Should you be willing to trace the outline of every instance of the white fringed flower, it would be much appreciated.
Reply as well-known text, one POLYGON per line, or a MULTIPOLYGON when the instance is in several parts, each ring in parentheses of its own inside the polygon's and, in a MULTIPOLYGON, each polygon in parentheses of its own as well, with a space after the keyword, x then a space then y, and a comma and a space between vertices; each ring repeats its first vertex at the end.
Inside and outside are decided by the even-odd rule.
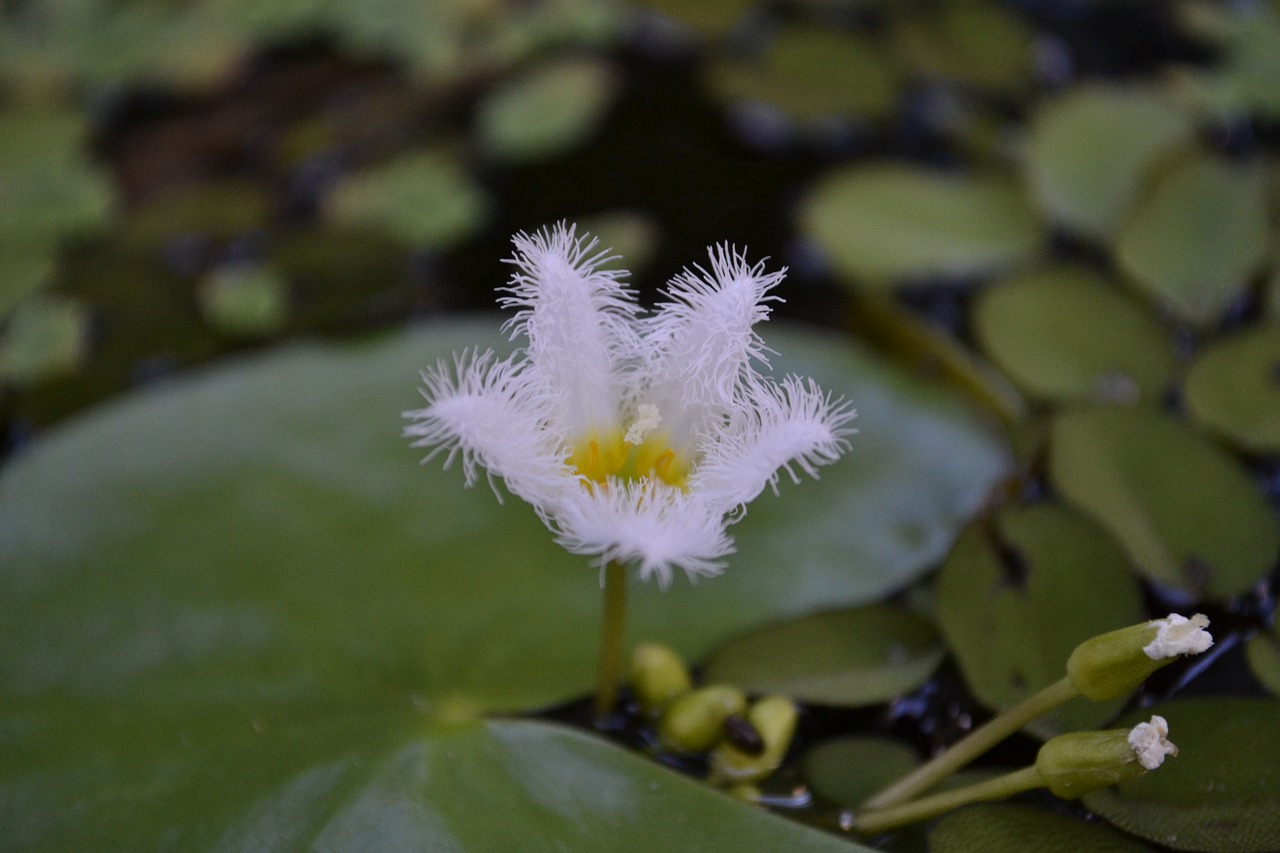
POLYGON ((641 317, 634 295, 620 281, 621 273, 600 268, 609 254, 595 251, 596 242, 564 225, 515 237, 515 272, 499 304, 517 311, 503 328, 525 344, 505 360, 489 352, 460 354, 423 374, 425 408, 405 413, 414 445, 448 453, 446 465, 460 455, 468 486, 476 482, 478 465, 504 481, 509 491, 533 505, 564 548, 605 561, 636 562, 643 578, 654 574, 665 587, 675 566, 693 576, 718 574, 734 546, 725 529, 766 486, 775 486, 782 469, 797 481, 797 469, 816 478, 818 467, 834 462, 847 448, 853 409, 823 392, 813 381, 789 376, 779 383, 759 374, 755 363, 766 363, 764 345, 752 327, 769 315, 770 293, 785 273, 768 273, 725 244, 710 250, 710 272, 699 267, 673 278, 656 313, 641 317))

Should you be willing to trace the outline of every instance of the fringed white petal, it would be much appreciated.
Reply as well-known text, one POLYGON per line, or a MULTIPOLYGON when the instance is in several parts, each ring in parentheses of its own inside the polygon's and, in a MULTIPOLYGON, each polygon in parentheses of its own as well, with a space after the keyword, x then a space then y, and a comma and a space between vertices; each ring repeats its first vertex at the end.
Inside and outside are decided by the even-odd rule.
POLYGON ((424 408, 403 413, 411 422, 403 434, 414 439, 413 447, 434 447, 424 462, 446 452, 445 468, 460 456, 467 486, 475 484, 478 466, 503 479, 510 491, 545 513, 566 488, 580 488, 572 470, 565 463, 561 443, 527 389, 523 365, 510 359, 498 361, 492 351, 469 351, 455 355, 452 366, 441 360, 434 369, 422 373, 423 395, 428 402, 424 408))
POLYGON ((545 398, 544 409, 561 423, 569 434, 580 435, 616 425, 626 383, 618 381, 638 357, 639 339, 632 320, 637 310, 633 294, 618 281, 626 273, 598 268, 613 257, 606 251, 594 252, 598 241, 585 235, 577 238, 574 227, 561 223, 548 230, 515 236, 515 255, 508 261, 517 267, 500 305, 518 310, 505 327, 513 338, 527 337, 528 380, 545 398))
POLYGON ((780 385, 764 380, 753 382, 747 390, 748 398, 720 433, 709 437, 702 449, 704 454, 688 487, 721 513, 734 512, 759 495, 767 485, 776 489, 779 474, 784 470, 795 483, 799 481, 797 469, 817 479, 819 467, 836 461, 848 446, 847 438, 857 431, 846 425, 857 415, 849 405, 823 392, 814 381, 789 375, 780 385))
POLYGON ((741 382, 753 375, 752 358, 767 364, 767 348, 752 327, 769 316, 769 302, 779 298, 767 295, 785 276, 785 270, 766 274, 763 262, 750 266, 744 254, 724 243, 710 250, 711 272, 697 266, 673 278, 666 291, 667 301, 660 305, 658 313, 644 321, 649 391, 646 398, 659 407, 686 443, 717 420, 730 408, 741 382))
POLYGON ((656 577, 664 589, 670 582, 673 568, 682 569, 691 579, 719 574, 725 566, 721 558, 733 552, 733 542, 726 534, 723 516, 710 510, 697 496, 656 481, 629 482, 610 481, 606 486, 580 490, 577 494, 567 494, 554 519, 558 543, 573 553, 596 556, 604 563, 613 560, 637 563, 642 578, 656 577))

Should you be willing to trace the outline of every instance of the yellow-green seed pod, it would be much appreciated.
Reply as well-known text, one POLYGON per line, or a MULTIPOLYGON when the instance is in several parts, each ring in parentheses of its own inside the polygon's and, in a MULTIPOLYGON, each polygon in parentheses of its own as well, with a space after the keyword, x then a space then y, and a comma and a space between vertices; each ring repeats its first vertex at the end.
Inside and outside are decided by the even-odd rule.
POLYGON ((727 685, 708 685, 683 695, 672 702, 663 714, 657 727, 662 748, 675 752, 702 752, 710 749, 722 739, 725 721, 729 716, 742 713, 747 706, 746 696, 739 688, 727 685))
POLYGON ((634 695, 644 711, 651 716, 658 716, 673 700, 693 690, 691 678, 683 660, 669 646, 653 643, 645 643, 636 646, 633 651, 630 666, 630 682, 634 695))
POLYGON ((1157 670, 1181 655, 1200 653, 1212 645, 1212 637, 1204 630, 1210 622, 1200 613, 1188 619, 1177 614, 1165 618, 1131 626, 1091 638, 1078 645, 1067 662, 1068 675, 1081 694, 1094 701, 1101 702, 1125 696, 1157 670))
POLYGON ((759 732, 765 748, 759 754, 753 755, 728 742, 722 743, 714 749, 711 755, 711 779, 720 784, 738 784, 758 781, 768 776, 779 766, 793 739, 798 721, 798 708, 788 696, 767 696, 754 703, 747 711, 746 720, 759 732))

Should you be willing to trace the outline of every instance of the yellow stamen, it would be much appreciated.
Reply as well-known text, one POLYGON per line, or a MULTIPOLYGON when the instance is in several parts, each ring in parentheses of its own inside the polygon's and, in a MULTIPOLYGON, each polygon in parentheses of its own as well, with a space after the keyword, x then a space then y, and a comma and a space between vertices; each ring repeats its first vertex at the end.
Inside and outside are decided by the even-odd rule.
POLYGON ((628 443, 620 429, 605 434, 593 433, 576 443, 568 461, 580 474, 592 483, 604 484, 610 478, 626 481, 656 479, 682 489, 686 487, 690 464, 669 446, 667 435, 652 432, 638 444, 628 443))

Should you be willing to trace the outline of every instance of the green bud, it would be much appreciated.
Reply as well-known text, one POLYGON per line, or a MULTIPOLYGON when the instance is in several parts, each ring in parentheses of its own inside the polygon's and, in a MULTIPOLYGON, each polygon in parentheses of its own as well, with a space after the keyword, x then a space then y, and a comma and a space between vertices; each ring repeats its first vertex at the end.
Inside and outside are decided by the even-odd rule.
POLYGON ((658 724, 658 734, 663 747, 674 752, 702 752, 710 749, 722 739, 725 720, 731 715, 740 714, 745 710, 747 702, 745 694, 738 688, 727 685, 709 685, 680 696, 667 707, 658 724))
POLYGON ((676 698, 692 691, 692 682, 687 668, 681 658, 668 646, 654 643, 645 643, 634 647, 630 665, 630 682, 634 695, 644 711, 651 716, 657 716, 676 698))
POLYGON ((1149 723, 1141 723, 1133 729, 1070 733, 1053 738, 1044 744, 1039 751, 1034 766, 1053 795, 1066 799, 1075 799, 1091 791, 1138 777, 1160 766, 1165 756, 1178 754, 1176 747, 1167 740, 1168 728, 1163 717, 1153 716, 1149 723))
POLYGON ((1086 640, 1074 650, 1067 663, 1068 676, 1082 695, 1098 703, 1125 696, 1156 671, 1180 655, 1201 653, 1212 645, 1212 637, 1204 630, 1210 621, 1199 613, 1189 619, 1176 614, 1166 618, 1131 626, 1086 640))
POLYGON ((755 782, 768 776, 781 764, 794 736, 798 720, 798 711, 794 702, 786 696, 767 696, 754 703, 747 711, 746 719, 758 732, 764 745, 763 751, 754 755, 729 742, 722 742, 711 754, 711 778, 721 783, 738 783, 755 782))

